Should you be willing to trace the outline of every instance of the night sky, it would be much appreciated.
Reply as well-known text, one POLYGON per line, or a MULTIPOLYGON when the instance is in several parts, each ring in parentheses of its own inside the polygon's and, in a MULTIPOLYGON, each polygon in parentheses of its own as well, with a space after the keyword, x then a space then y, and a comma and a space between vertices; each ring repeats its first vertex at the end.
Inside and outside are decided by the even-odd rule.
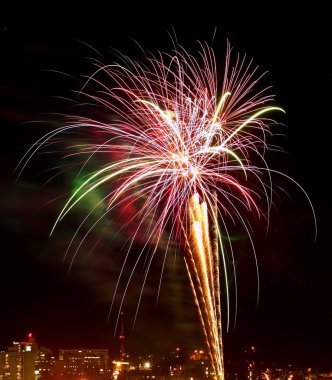
MULTIPOLYGON (((114 335, 118 298, 114 309, 108 318, 116 278, 120 268, 123 237, 115 231, 104 233, 97 249, 89 255, 89 247, 82 247, 68 274, 68 260, 63 260, 69 242, 80 219, 80 209, 73 213, 50 238, 49 232, 70 187, 70 178, 63 175, 48 183, 53 174, 44 170, 56 165, 52 158, 45 155, 36 156, 17 182, 13 173, 16 165, 28 147, 57 123, 57 113, 70 113, 75 93, 93 71, 91 59, 97 58, 106 64, 117 59, 116 50, 139 59, 145 58, 133 40, 138 41, 144 49, 171 51, 172 45, 167 31, 174 29, 180 43, 193 53, 198 48, 196 40, 211 42, 216 28, 213 46, 222 67, 227 38, 235 49, 253 58, 262 71, 268 71, 265 83, 272 84, 277 104, 286 109, 286 116, 275 116, 283 125, 279 127, 274 142, 288 152, 269 155, 270 166, 289 175, 303 187, 311 200, 317 217, 318 232, 316 241, 313 217, 306 197, 291 181, 275 178, 278 190, 268 232, 263 220, 252 222, 260 272, 260 300, 256 306, 257 285, 254 260, 247 239, 242 236, 235 243, 239 284, 239 307, 235 328, 233 318, 229 331, 224 333, 226 359, 235 355, 249 345, 255 345, 262 358, 314 367, 328 367, 332 362, 332 276, 330 159, 331 111, 331 35, 327 20, 328 11, 316 3, 310 8, 302 7, 293 11, 278 3, 269 9, 256 6, 222 5, 216 10, 214 4, 208 2, 206 8, 197 7, 181 8, 175 3, 164 3, 155 8, 128 5, 61 8, 20 9, 20 16, 14 11, 0 15, 0 122, 2 134, 1 155, 1 202, 0 349, 5 349, 14 340, 23 339, 28 331, 32 331, 41 345, 54 349, 76 347, 105 347, 116 353, 118 347, 114 335)), ((129 289, 124 306, 128 351, 171 350, 175 347, 195 348, 204 345, 181 255, 170 255, 166 265, 160 296, 157 303, 157 290, 163 256, 162 248, 152 268, 134 329, 133 323, 143 270, 138 270, 129 289)), ((139 244, 133 248, 133 255, 140 249, 139 244)))

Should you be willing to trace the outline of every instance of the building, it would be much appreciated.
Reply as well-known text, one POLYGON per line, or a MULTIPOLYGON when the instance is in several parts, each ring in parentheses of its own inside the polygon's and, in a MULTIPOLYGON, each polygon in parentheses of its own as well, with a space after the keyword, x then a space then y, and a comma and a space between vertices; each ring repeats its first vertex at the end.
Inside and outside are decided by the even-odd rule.
POLYGON ((13 347, 8 347, 8 351, 0 352, 0 380, 35 380, 35 358, 38 348, 37 344, 31 333, 29 333, 27 341, 19 342, 13 342, 13 347))
POLYGON ((52 376, 55 374, 55 357, 53 356, 53 352, 49 349, 44 347, 40 347, 35 358, 35 364, 36 374, 41 375, 47 375, 45 374, 52 376))
POLYGON ((60 349, 59 352, 59 360, 57 364, 57 372, 62 375, 66 375, 66 374, 82 376, 93 375, 106 375, 110 371, 109 360, 109 354, 107 349, 60 349))

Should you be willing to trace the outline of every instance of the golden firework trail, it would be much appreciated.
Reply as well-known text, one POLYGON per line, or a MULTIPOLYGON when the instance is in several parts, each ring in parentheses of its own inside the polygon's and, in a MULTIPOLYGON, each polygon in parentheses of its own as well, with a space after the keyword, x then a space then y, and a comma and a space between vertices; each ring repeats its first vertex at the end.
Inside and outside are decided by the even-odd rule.
MULTIPOLYGON (((119 316, 129 283, 146 247, 151 246, 143 286, 150 266, 166 230, 165 253, 173 240, 185 246, 185 263, 209 350, 215 377, 224 379, 221 316, 224 311, 228 325, 230 319, 228 270, 226 262, 234 263, 232 248, 227 250, 222 237, 229 238, 228 223, 238 221, 250 238, 250 225, 245 216, 251 213, 262 214, 257 201, 266 200, 267 211, 271 205, 272 190, 271 173, 264 158, 265 151, 271 149, 266 140, 275 122, 269 117, 272 112, 284 110, 271 104, 274 97, 268 94, 268 88, 259 88, 258 84, 262 77, 252 62, 238 55, 232 62, 229 45, 227 49, 223 81, 220 87, 214 51, 207 45, 201 44, 197 59, 180 46, 173 54, 161 53, 157 56, 147 56, 143 64, 122 56, 123 64, 97 65, 95 73, 90 77, 80 93, 98 107, 106 117, 95 118, 80 115, 68 117, 65 125, 46 134, 33 145, 21 161, 20 173, 33 156, 43 148, 67 143, 65 159, 83 158, 73 190, 56 219, 51 233, 70 211, 98 189, 105 189, 107 195, 85 215, 69 246, 86 223, 90 222, 90 227, 73 253, 72 262, 87 236, 106 214, 121 214, 138 202, 140 207, 131 214, 126 224, 135 224, 136 230, 132 235, 114 293, 118 291, 131 246, 138 235, 143 236, 144 245, 131 272, 120 303, 119 316), (88 134, 88 142, 74 144, 73 133, 88 134), (94 209, 105 204, 105 210, 102 216, 91 222, 94 209), (221 284, 225 290, 227 306, 221 310, 220 294, 221 284), (97 170, 88 170, 90 164, 98 162, 97 156, 104 160, 97 170), (223 276, 219 276, 219 268, 223 268, 223 276)), ((235 267, 232 276, 236 282, 235 267)))
POLYGON ((217 218, 217 209, 213 210, 213 214, 209 218, 207 205, 205 201, 201 203, 197 192, 190 198, 188 207, 189 219, 189 229, 183 229, 187 250, 187 255, 185 258, 185 263, 189 277, 191 286, 196 304, 198 308, 199 315, 210 354, 213 371, 217 378, 224 379, 224 373, 222 338, 221 318, 219 264, 218 243, 216 242, 217 218), (211 227, 209 224, 209 219, 212 220, 211 227))

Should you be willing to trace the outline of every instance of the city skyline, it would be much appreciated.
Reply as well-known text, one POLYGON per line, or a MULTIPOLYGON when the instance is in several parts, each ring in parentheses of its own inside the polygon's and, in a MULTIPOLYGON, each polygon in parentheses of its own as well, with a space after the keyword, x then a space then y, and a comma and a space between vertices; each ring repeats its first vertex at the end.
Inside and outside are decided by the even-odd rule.
MULTIPOLYGON (((170 351, 157 354, 152 352, 148 354, 134 353, 129 353, 119 357, 110 355, 108 349, 100 348, 82 348, 60 349, 58 353, 54 353, 51 349, 41 346, 30 331, 23 342, 17 341, 6 351, 0 349, 0 377, 4 379, 22 380, 47 379, 79 379, 83 377, 87 379, 138 379, 152 378, 163 379, 167 377, 182 379, 192 379, 211 378, 213 374, 213 368, 207 352, 201 349, 182 350, 178 347, 170 351)), ((331 372, 308 367, 302 367, 289 362, 287 364, 263 360, 255 347, 251 346, 246 348, 240 355, 227 359, 226 366, 227 378, 235 380, 245 378, 257 380, 267 378, 274 380, 282 379, 297 380, 308 379, 317 377, 323 379, 331 377, 331 372)))
MULTIPOLYGON (((172 19, 164 15, 159 22, 149 20, 142 10, 138 12, 140 20, 113 21, 113 25, 89 21, 88 13, 81 12, 82 22, 64 17, 62 25, 47 18, 22 23, 8 17, 1 22, 1 37, 5 69, 0 79, 3 114, 1 123, 6 126, 6 139, 1 154, 5 170, 2 175, 2 196, 3 210, 2 225, 4 254, 1 281, 1 294, 5 307, 0 319, 5 329, 1 330, 0 341, 8 345, 9 337, 30 329, 59 349, 64 338, 67 346, 76 341, 82 346, 94 341, 94 346, 114 343, 114 314, 108 315, 114 282, 110 277, 116 276, 118 264, 111 254, 114 237, 109 236, 92 255, 80 255, 67 275, 68 264, 61 264, 72 230, 67 224, 52 238, 47 237, 58 212, 58 203, 48 203, 60 195, 60 185, 42 185, 46 178, 37 175, 49 166, 35 161, 17 183, 12 175, 14 168, 26 147, 46 130, 42 125, 21 123, 50 118, 44 112, 66 112, 69 106, 54 100, 53 96, 75 97, 71 90, 76 90, 79 82, 53 72, 62 71, 76 78, 91 72, 91 65, 84 57, 99 57, 87 44, 102 52, 104 62, 114 58, 108 48, 117 48, 121 51, 139 53, 130 37, 136 38, 145 48, 166 50, 171 48, 170 37, 163 31, 173 25, 180 42, 194 51, 194 39, 212 40, 214 25, 218 27, 214 45, 220 64, 225 51, 227 37, 236 51, 246 52, 268 75, 278 102, 287 112, 282 121, 287 126, 277 130, 287 136, 276 139, 289 155, 271 156, 272 166, 286 172, 304 188, 313 203, 317 216, 318 234, 316 243, 314 237, 314 225, 309 205, 301 191, 285 181, 277 182, 290 196, 279 190, 275 200, 276 208, 271 215, 271 225, 267 234, 263 222, 255 222, 254 230, 261 277, 260 300, 256 308, 256 282, 253 258, 248 252, 248 243, 244 236, 237 236, 237 248, 241 253, 238 265, 239 277, 239 310, 236 327, 225 333, 225 357, 253 343, 265 350, 267 355, 302 361, 313 360, 313 365, 328 364, 332 356, 331 307, 331 242, 330 231, 331 201, 328 187, 321 181, 329 174, 328 117, 329 96, 331 87, 331 69, 328 65, 328 50, 330 42, 324 21, 324 11, 317 9, 303 9, 303 16, 295 22, 292 13, 275 10, 275 14, 255 15, 255 9, 248 10, 250 17, 241 12, 239 25, 205 18, 199 27, 193 28, 189 19, 172 19), (306 25, 313 19, 317 28, 307 30, 306 25)), ((128 343, 134 350, 144 342, 148 350, 177 343, 167 332, 172 330, 182 346, 204 344, 181 258, 170 257, 157 304, 156 295, 160 271, 156 262, 156 276, 149 281, 134 330, 132 326, 137 292, 134 285, 125 303, 128 343)), ((116 249, 122 244, 116 240, 116 249)), ((138 275, 136 285, 141 282, 138 275)))

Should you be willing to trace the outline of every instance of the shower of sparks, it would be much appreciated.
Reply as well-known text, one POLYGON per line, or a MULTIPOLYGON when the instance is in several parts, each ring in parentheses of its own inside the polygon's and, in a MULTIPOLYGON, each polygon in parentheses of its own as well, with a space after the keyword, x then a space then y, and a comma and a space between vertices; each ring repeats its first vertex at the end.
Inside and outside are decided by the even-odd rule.
MULTIPOLYGON (((75 154, 86 157, 80 172, 81 178, 56 219, 52 232, 68 213, 96 189, 103 187, 107 190, 105 214, 119 212, 138 201, 141 206, 129 221, 136 221, 137 229, 131 238, 130 248, 138 234, 143 234, 145 242, 131 273, 121 301, 120 310, 130 281, 146 247, 151 246, 143 286, 150 266, 164 232, 168 231, 165 253, 171 241, 179 241, 185 248, 185 262, 210 354, 212 365, 217 378, 224 379, 222 340, 219 261, 223 270, 222 282, 227 296, 227 325, 229 320, 229 278, 227 262, 235 264, 231 247, 226 251, 223 238, 229 238, 228 220, 239 222, 250 238, 250 225, 245 215, 255 212, 259 217, 262 213, 257 201, 265 198, 267 211, 271 205, 272 185, 270 179, 270 171, 264 159, 264 153, 270 148, 265 140, 273 123, 270 115, 282 109, 271 104, 274 97, 268 94, 268 88, 256 89, 261 78, 252 62, 237 55, 233 63, 228 45, 222 85, 218 88, 217 68, 213 49, 201 43, 198 59, 180 47, 171 55, 164 53, 147 57, 145 63, 140 63, 123 56, 123 64, 100 65, 87 82, 81 92, 108 114, 116 115, 110 122, 99 121, 88 117, 76 116, 69 117, 65 126, 47 134, 33 145, 22 161, 22 169, 37 151, 59 139, 60 135, 65 137, 74 131, 81 130, 96 133, 103 139, 102 143, 69 146, 73 151, 67 158, 75 154), (99 155, 108 156, 110 161, 95 171, 83 176, 84 170, 99 155), (90 86, 96 87, 92 94, 86 90, 90 86)), ((115 290, 116 294, 123 274, 123 266, 115 290)), ((84 219, 79 228, 89 219, 92 210, 84 219)), ((232 274, 236 286, 235 267, 232 274)), ((124 266, 128 259, 128 252, 124 259, 124 266)), ((88 232, 99 222, 100 218, 91 227, 88 232)))

